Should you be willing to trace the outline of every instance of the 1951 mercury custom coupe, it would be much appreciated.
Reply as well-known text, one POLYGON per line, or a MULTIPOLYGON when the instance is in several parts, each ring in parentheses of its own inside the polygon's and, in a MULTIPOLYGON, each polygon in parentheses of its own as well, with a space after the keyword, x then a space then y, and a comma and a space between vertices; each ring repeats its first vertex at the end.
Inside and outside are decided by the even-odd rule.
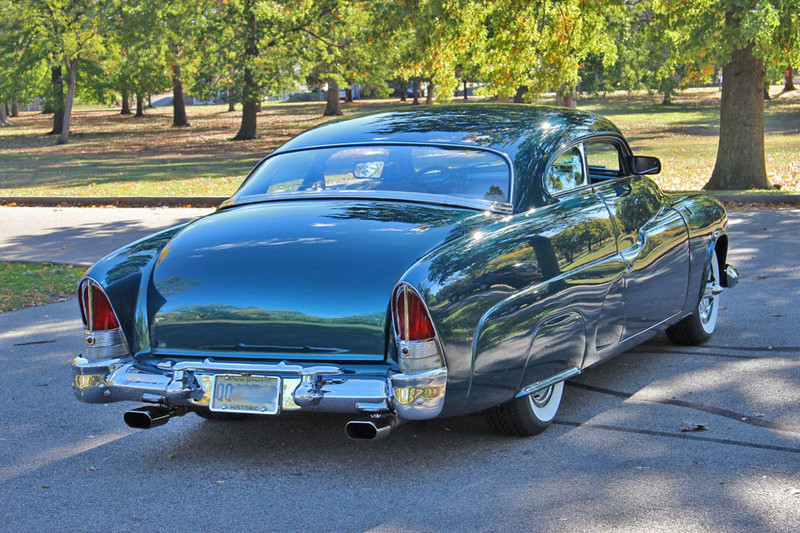
POLYGON ((86 352, 73 360, 74 390, 80 400, 91 403, 133 401, 147 404, 124 415, 129 426, 147 429, 189 412, 208 418, 230 418, 244 414, 276 415, 291 411, 350 413, 355 419, 345 427, 350 437, 367 439, 385 435, 399 422, 480 412, 503 434, 530 435, 541 431, 555 418, 566 379, 665 330, 673 341, 684 344, 704 343, 715 331, 721 291, 735 284, 739 274, 727 264, 726 212, 716 200, 703 194, 666 195, 646 175, 660 172, 658 159, 634 155, 618 129, 603 117, 573 110, 517 105, 470 105, 394 111, 326 124, 296 136, 258 164, 235 194, 212 214, 133 243, 96 263, 79 285, 79 299, 85 328, 86 352))

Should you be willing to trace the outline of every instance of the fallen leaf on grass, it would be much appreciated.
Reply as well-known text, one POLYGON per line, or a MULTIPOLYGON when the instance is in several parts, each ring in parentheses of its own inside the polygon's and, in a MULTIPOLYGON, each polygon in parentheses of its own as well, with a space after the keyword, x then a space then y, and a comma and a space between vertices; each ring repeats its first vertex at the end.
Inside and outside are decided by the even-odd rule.
POLYGON ((680 428, 680 432, 696 432, 707 431, 708 427, 703 424, 695 424, 684 422, 680 428))

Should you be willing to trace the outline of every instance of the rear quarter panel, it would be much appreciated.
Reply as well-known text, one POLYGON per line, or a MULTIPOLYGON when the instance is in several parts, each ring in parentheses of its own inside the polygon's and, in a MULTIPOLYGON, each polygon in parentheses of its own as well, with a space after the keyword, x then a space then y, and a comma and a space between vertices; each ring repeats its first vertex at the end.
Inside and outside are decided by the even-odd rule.
POLYGON ((728 246, 728 240, 726 229, 728 218, 724 207, 717 199, 702 193, 690 195, 668 195, 673 207, 684 217, 688 228, 690 264, 688 294, 685 310, 685 314, 691 313, 698 303, 702 292, 702 284, 711 253, 718 253, 721 268, 725 263, 728 246))
POLYGON ((621 300, 623 263, 618 256, 612 227, 604 204, 588 190, 583 194, 540 209, 512 216, 497 217, 493 222, 472 231, 427 256, 403 277, 417 287, 426 300, 442 341, 448 368, 448 388, 444 414, 457 414, 481 410, 511 399, 524 386, 572 367, 580 367, 587 352, 593 350, 597 342, 599 327, 601 336, 608 333, 603 327, 619 326, 622 316, 621 300), (547 328, 551 321, 569 324, 569 339, 562 338, 558 328, 547 328), (601 315, 610 319, 601 322, 601 315))

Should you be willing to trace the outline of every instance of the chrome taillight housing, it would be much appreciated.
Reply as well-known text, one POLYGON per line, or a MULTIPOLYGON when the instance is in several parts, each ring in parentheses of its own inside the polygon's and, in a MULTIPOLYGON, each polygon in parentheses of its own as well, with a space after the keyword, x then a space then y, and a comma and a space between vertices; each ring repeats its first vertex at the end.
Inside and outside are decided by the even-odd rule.
POLYGON ((398 356, 398 363, 402 372, 422 372, 445 367, 438 337, 429 313, 420 295, 409 285, 405 283, 399 283, 395 289, 392 296, 391 309, 398 356))
POLYGON ((120 326, 119 321, 107 296, 98 283, 86 277, 81 282, 78 289, 79 301, 84 326, 85 348, 85 357, 89 360, 97 360, 122 357, 129 354, 120 326))

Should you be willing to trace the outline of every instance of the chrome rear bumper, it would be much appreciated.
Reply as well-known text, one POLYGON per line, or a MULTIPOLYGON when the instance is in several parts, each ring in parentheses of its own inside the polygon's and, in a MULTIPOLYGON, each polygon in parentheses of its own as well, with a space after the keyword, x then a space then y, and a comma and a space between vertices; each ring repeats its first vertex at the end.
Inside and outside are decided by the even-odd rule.
POLYGON ((280 400, 281 411, 296 411, 377 414, 395 414, 403 420, 421 420, 439 416, 444 404, 447 373, 445 368, 417 373, 394 373, 388 369, 382 374, 358 374, 337 365, 327 364, 258 363, 219 361, 211 359, 196 361, 160 362, 156 368, 138 364, 130 357, 92 361, 78 355, 72 362, 74 377, 73 389, 78 399, 88 403, 108 403, 122 401, 133 401, 173 406, 206 407, 210 404, 215 374, 261 375, 281 377, 282 389, 280 400))

